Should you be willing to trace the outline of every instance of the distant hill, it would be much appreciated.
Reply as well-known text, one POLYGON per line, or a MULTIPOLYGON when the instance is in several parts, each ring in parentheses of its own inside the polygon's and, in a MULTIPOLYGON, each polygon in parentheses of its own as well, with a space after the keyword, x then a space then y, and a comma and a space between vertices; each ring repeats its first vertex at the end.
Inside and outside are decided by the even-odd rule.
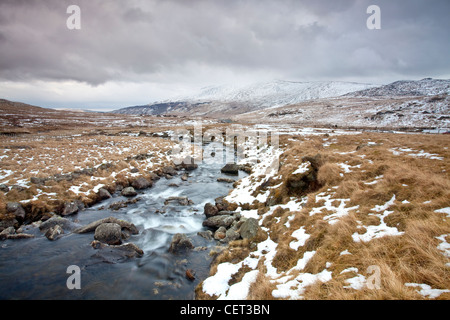
POLYGON ((214 86, 203 88, 197 93, 189 96, 181 96, 171 101, 162 102, 140 106, 136 106, 124 108, 114 111, 114 113, 125 114, 149 114, 153 115, 168 114, 173 114, 203 116, 216 116, 233 115, 266 108, 283 106, 309 100, 343 95, 347 93, 374 87, 374 85, 348 82, 325 81, 319 82, 296 82, 278 80, 267 82, 261 82, 253 84, 240 86, 234 85, 214 86))

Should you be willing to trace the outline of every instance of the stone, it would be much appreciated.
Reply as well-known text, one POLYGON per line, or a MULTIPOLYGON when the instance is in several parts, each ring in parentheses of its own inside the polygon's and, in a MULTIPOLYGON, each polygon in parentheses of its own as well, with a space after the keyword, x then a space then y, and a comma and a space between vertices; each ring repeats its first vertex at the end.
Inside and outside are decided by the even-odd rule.
POLYGON ((217 215, 219 211, 218 208, 214 205, 210 203, 206 203, 204 207, 204 214, 205 214, 207 218, 217 215))
POLYGON ((191 269, 187 269, 185 274, 187 279, 191 281, 195 280, 195 272, 191 269))
POLYGON ((177 253, 192 249, 195 247, 194 246, 189 238, 184 234, 176 233, 173 237, 169 248, 169 252, 173 253, 177 253))
POLYGON ((104 200, 112 197, 110 193, 107 189, 103 188, 100 188, 98 194, 98 195, 100 199, 100 200, 104 200))
POLYGON ((226 230, 226 235, 225 239, 227 242, 237 240, 241 237, 240 233, 234 228, 229 228, 231 229, 226 230))
POLYGON ((110 245, 117 245, 121 244, 122 240, 122 236, 121 227, 119 224, 115 223, 101 223, 95 230, 94 239, 95 239, 99 241, 110 245))
POLYGON ((233 183, 235 182, 235 180, 230 178, 225 178, 219 177, 218 179, 217 177, 217 182, 233 183))
POLYGON ((100 261, 107 263, 118 263, 123 262, 131 258, 140 257, 144 254, 143 250, 133 243, 129 243, 118 245, 109 245, 101 242, 97 240, 95 240, 90 243, 93 248, 99 250, 92 256, 95 258, 100 259, 100 261))
POLYGON ((253 218, 248 218, 241 226, 239 230, 240 236, 244 239, 253 239, 257 234, 259 229, 259 225, 257 220, 253 218))
POLYGON ((166 166, 162 168, 162 173, 165 175, 176 176, 177 174, 177 173, 176 169, 172 166, 166 166))
POLYGON ((238 175, 239 167, 239 165, 231 163, 229 163, 225 165, 221 170, 222 173, 230 174, 234 175, 238 175))
POLYGON ((217 229, 223 226, 223 227, 227 228, 228 227, 235 221, 235 217, 227 215, 217 215, 219 216, 214 216, 207 219, 203 221, 202 225, 210 228, 217 229))
POLYGON ((180 196, 182 197, 173 196, 171 197, 167 197, 169 198, 165 199, 164 205, 168 205, 171 202, 178 202, 179 205, 184 206, 191 205, 193 204, 192 200, 191 200, 186 197, 180 196))
POLYGON ((64 231, 60 225, 55 225, 55 226, 48 228, 46 232, 45 233, 46 238, 52 241, 56 240, 60 235, 64 233, 64 231))
POLYGON ((5 192, 5 193, 10 191, 8 190, 10 190, 8 186, 4 184, 0 184, 0 191, 4 192, 5 192))
POLYGON ((6 206, 6 210, 8 213, 12 213, 15 217, 21 220, 24 220, 26 214, 24 209, 20 203, 16 202, 8 202, 6 206))
POLYGON ((136 179, 131 183, 131 185, 132 187, 138 190, 145 189, 151 187, 152 187, 153 183, 145 178, 144 177, 140 177, 136 179))
POLYGON ((65 218, 57 216, 48 219, 40 224, 39 228, 42 232, 46 232, 49 229, 53 228, 57 226, 61 227, 62 229, 71 230, 75 229, 77 225, 69 220, 65 218))
POLYGON ((63 209, 61 213, 61 216, 66 216, 74 214, 78 212, 79 210, 78 204, 75 202, 66 202, 64 205, 63 209))
POLYGON ((137 193, 135 189, 133 188, 135 187, 127 187, 125 188, 121 191, 121 194, 126 197, 132 197, 137 195, 137 193))
POLYGON ((194 163, 194 158, 187 156, 183 161, 181 165, 182 168, 187 171, 191 171, 197 169, 198 167, 198 165, 194 163))
POLYGON ((196 234, 206 239, 207 240, 212 240, 213 238, 213 234, 211 230, 208 230, 204 231, 200 231, 196 234))
POLYGON ((221 240, 225 238, 226 237, 226 233, 227 229, 224 227, 223 226, 219 227, 215 232, 214 235, 214 239, 217 240, 221 240))
POLYGON ((98 226, 104 223, 115 223, 119 225, 122 229, 126 229, 130 231, 132 235, 133 234, 138 234, 139 232, 136 226, 133 224, 127 221, 118 219, 114 217, 109 217, 107 218, 101 219, 93 222, 83 227, 78 228, 73 231, 75 233, 85 233, 95 231, 98 226))

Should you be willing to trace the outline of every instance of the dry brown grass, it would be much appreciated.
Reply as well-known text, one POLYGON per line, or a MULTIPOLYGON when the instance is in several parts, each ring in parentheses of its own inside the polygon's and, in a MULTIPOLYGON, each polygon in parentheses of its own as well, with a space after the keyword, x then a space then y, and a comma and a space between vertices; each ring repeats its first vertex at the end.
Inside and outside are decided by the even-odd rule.
MULTIPOLYGON (((272 192, 270 197, 273 213, 264 219, 262 226, 267 228, 270 238, 277 243, 277 251, 271 263, 281 276, 292 270, 306 251, 316 251, 302 271, 294 271, 289 274, 294 277, 301 272, 316 274, 326 269, 332 272, 332 280, 323 283, 319 281, 308 287, 303 295, 303 299, 428 299, 417 292, 418 288, 406 286, 406 283, 426 284, 435 289, 450 289, 450 272, 449 259, 437 248, 440 242, 436 237, 450 233, 450 222, 445 214, 436 213, 435 210, 450 206, 450 137, 445 135, 366 133, 360 135, 305 137, 285 141, 287 148, 280 160, 282 165, 278 173, 282 178, 273 181, 271 185, 283 184, 272 192), (295 212, 275 207, 299 196, 290 193, 286 181, 290 174, 299 167, 304 156, 314 156, 317 152, 321 154, 325 164, 320 168, 317 176, 320 183, 317 189, 306 195, 308 200, 300 211, 295 212), (376 238, 366 242, 355 242, 352 235, 366 233, 368 226, 378 226, 382 221, 375 214, 374 207, 382 205, 392 199, 394 194, 396 201, 389 209, 390 213, 384 220, 387 226, 397 228, 403 235, 376 238), (358 206, 358 208, 341 217, 333 225, 323 219, 335 211, 324 210, 311 216, 313 209, 324 205, 325 201, 317 201, 316 195, 330 195, 331 199, 347 199, 346 207, 358 206), (371 289, 367 287, 357 290, 350 288, 347 280, 358 275, 367 279, 371 276, 369 266, 377 266, 380 273, 381 289, 371 289), (310 238, 296 251, 288 246, 294 239, 291 233, 303 226, 310 238), (349 268, 357 268, 358 272, 341 272, 349 268), (290 219, 290 228, 284 224, 290 219)), ((273 299, 271 293, 277 284, 267 276, 260 260, 258 279, 251 286, 248 299, 273 299)), ((239 261, 239 257, 230 252, 221 261, 239 261)), ((450 299, 450 294, 444 292, 437 299, 450 299)), ((342 202, 335 200, 331 204, 337 206, 342 202)), ((260 213, 268 212, 267 208, 260 213)))

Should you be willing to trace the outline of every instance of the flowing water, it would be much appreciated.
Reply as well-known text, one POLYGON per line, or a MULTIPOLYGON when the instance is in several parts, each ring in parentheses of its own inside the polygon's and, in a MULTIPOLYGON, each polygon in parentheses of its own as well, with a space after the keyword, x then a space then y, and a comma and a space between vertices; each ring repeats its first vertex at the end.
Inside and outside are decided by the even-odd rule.
POLYGON ((211 259, 210 250, 219 243, 214 240, 207 240, 197 235, 198 231, 207 230, 201 226, 204 219, 203 208, 206 202, 214 202, 215 198, 226 195, 232 187, 230 183, 216 182, 217 177, 225 177, 220 171, 223 161, 200 164, 196 170, 189 172, 188 181, 181 181, 181 174, 171 179, 162 178, 150 188, 138 193, 141 200, 117 211, 108 210, 109 204, 126 199, 118 194, 107 200, 68 218, 81 225, 110 216, 129 221, 135 224, 139 230, 139 234, 131 236, 126 242, 133 242, 145 252, 142 257, 116 261, 99 255, 99 250, 90 246, 95 233, 75 234, 68 231, 55 241, 48 240, 38 228, 32 228, 25 232, 34 234, 35 238, 27 239, 7 240, 0 242, 0 299, 179 299, 193 299, 195 286, 208 276, 211 259), (196 247, 206 247, 206 250, 192 250, 185 253, 174 254, 167 252, 174 233, 185 233, 196 247), (66 271, 71 264, 80 267, 81 289, 68 289, 66 283, 71 274, 66 271), (163 201, 170 196, 182 196, 192 200, 194 204, 186 206, 170 203, 166 206, 163 201), (186 278, 186 269, 194 269, 196 277, 193 281, 186 278))

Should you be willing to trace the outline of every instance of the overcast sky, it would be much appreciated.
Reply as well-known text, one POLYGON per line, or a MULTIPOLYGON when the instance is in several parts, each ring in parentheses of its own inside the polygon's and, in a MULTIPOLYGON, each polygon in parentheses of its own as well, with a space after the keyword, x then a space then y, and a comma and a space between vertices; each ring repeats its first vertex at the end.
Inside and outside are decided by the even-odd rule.
POLYGON ((450 18, 450 0, 213 0, 35 0, 0 0, 0 98, 29 103, 45 107, 64 107, 109 110, 127 106, 144 104, 186 94, 203 86, 231 83, 245 83, 277 79, 295 81, 335 80, 382 84, 405 79, 417 80, 426 77, 450 79, 450 18), (377 4, 381 10, 381 30, 369 30, 366 25, 368 5, 377 4), (78 5, 81 11, 81 30, 69 30, 66 23, 71 14, 66 13, 69 5, 78 5))

